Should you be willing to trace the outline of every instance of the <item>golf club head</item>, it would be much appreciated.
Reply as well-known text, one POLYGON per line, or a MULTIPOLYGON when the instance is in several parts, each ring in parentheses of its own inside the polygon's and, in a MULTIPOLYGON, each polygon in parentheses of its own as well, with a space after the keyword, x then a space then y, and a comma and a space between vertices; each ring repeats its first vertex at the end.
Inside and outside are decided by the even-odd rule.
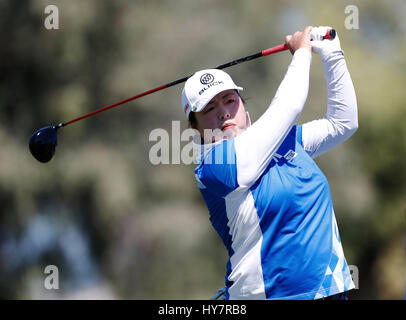
POLYGON ((29 148, 31 153, 34 157, 36 159, 40 162, 45 163, 51 160, 54 154, 55 154, 55 150, 57 145, 57 126, 47 126, 49 127, 44 127, 36 131, 31 137, 29 141, 29 148))

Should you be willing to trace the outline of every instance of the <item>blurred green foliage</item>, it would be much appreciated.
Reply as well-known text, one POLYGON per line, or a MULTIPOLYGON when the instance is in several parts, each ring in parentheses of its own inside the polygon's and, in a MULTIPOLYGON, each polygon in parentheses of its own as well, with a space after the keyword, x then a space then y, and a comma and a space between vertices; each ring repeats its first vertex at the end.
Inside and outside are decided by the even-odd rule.
MULTIPOLYGON (((171 129, 171 120, 181 120, 184 129, 187 125, 180 107, 181 86, 168 89, 75 124, 59 132, 57 152, 53 160, 46 164, 37 163, 28 151, 28 138, 37 128, 69 120, 90 111, 192 73, 282 43, 285 36, 307 25, 332 25, 338 32, 356 90, 359 109, 359 130, 351 139, 317 160, 329 180, 347 263, 359 267, 359 289, 352 293, 351 299, 403 299, 405 279, 404 245, 406 188, 406 119, 405 104, 406 4, 401 1, 276 1, 254 0, 151 1, 97 0, 88 1, 44 0, 23 1, 1 0, 0 7, 0 174, 0 297, 10 299, 74 298, 185 299, 207 299, 223 284, 227 261, 226 250, 210 225, 207 211, 194 181, 193 165, 152 165, 147 155, 153 143, 149 141, 149 133, 156 128, 171 129), (55 291, 44 289, 44 267, 51 264, 57 265, 60 272, 60 289, 55 291), (44 9, 49 3, 59 7, 59 30, 46 30, 44 9), (359 9, 359 29, 347 30, 344 25, 346 5, 356 5, 359 9)), ((263 113, 273 96, 290 61, 290 54, 285 53, 229 68, 228 72, 241 85, 253 120, 263 113)), ((324 116, 326 95, 325 83, 321 62, 313 56, 309 97, 299 123, 324 116)))

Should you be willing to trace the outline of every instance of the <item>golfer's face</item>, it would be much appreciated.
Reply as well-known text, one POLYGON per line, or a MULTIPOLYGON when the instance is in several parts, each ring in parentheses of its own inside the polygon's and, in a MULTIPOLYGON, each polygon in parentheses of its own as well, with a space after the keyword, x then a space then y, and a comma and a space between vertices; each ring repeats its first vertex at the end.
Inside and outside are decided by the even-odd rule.
POLYGON ((243 102, 238 94, 235 90, 226 90, 216 95, 207 105, 203 111, 196 113, 197 129, 202 137, 203 137, 206 143, 212 142, 237 136, 241 132, 246 129, 249 123, 243 102))

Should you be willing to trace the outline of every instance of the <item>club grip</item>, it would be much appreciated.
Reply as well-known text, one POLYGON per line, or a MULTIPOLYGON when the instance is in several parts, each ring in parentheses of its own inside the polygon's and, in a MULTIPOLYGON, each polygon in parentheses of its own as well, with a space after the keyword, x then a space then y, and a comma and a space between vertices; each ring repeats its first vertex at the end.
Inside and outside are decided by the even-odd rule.
POLYGON ((266 56, 272 54, 283 51, 288 50, 288 47, 286 43, 278 46, 273 47, 268 49, 262 50, 261 54, 263 55, 261 56, 266 56))
POLYGON ((336 36, 336 31, 333 29, 329 29, 331 30, 328 30, 323 38, 324 39, 334 39, 336 36))

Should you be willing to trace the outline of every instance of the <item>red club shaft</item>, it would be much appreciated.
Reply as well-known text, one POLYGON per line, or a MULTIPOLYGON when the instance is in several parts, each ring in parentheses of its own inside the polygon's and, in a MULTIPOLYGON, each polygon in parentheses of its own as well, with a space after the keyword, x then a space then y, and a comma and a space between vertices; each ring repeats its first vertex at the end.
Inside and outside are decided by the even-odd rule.
MULTIPOLYGON (((78 121, 118 106, 128 102, 139 98, 170 87, 186 81, 190 76, 187 76, 174 81, 144 92, 134 96, 115 103, 101 108, 96 110, 64 123, 60 123, 55 127, 58 128, 63 127, 78 121)), ((243 62, 252 60, 263 56, 267 56, 275 53, 283 51, 288 50, 286 43, 267 49, 263 50, 255 54, 250 55, 242 58, 237 59, 222 65, 215 67, 215 69, 223 69, 243 62)), ((327 31, 327 32, 323 39, 329 39, 334 38, 336 34, 334 29, 332 29, 327 31)))
POLYGON ((163 85, 158 87, 144 92, 132 97, 126 99, 115 103, 108 106, 103 107, 99 109, 74 119, 64 123, 62 126, 65 126, 75 122, 94 115, 98 113, 102 112, 128 102, 139 98, 150 94, 166 88, 169 86, 167 85, 163 85))

